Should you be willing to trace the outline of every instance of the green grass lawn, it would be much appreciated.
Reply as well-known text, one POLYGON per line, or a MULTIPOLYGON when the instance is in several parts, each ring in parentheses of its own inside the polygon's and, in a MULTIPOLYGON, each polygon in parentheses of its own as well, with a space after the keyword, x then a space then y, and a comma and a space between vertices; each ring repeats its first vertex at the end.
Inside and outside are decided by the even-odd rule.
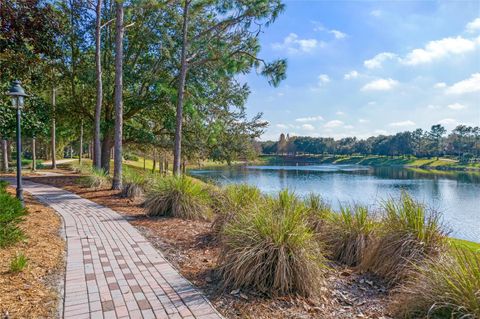
POLYGON ((470 250, 480 252, 480 243, 473 242, 465 240, 459 239, 451 238, 450 237, 449 242, 455 246, 464 247, 470 249, 470 250))

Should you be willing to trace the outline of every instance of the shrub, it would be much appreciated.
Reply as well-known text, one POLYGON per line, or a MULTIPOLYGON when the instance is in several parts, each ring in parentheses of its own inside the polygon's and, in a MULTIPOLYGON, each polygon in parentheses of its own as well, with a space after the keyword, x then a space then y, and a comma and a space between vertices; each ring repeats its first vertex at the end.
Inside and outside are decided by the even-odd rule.
POLYGON ((9 184, 9 183, 3 180, 0 180, 0 193, 5 193, 6 191, 6 189, 9 184))
POLYGON ((148 177, 146 176, 146 172, 141 173, 129 168, 125 168, 123 174, 123 184, 121 193, 121 197, 130 198, 135 198, 143 196, 145 188, 148 182, 148 177))
POLYGON ((2 194, 0 191, 0 248, 6 247, 24 238, 24 235, 22 231, 17 225, 24 219, 22 217, 26 214, 25 210, 18 199, 11 196, 7 193, 3 192, 2 194))
POLYGON ((124 159, 130 161, 138 161, 139 159, 140 158, 136 155, 131 153, 127 153, 125 154, 124 155, 124 159))
POLYGON ((74 162, 69 164, 68 168, 76 173, 85 174, 91 174, 93 169, 92 165, 85 163, 79 164, 78 162, 74 162))
POLYGON ((235 289, 251 289, 271 295, 299 294, 305 296, 317 296, 323 283, 325 262, 319 242, 315 240, 313 231, 308 227, 306 207, 293 194, 283 190, 276 198, 267 198, 264 202, 256 203, 247 210, 242 210, 233 218, 227 221, 222 233, 223 244, 219 259, 221 276, 224 287, 235 289))
POLYGON ((384 278, 391 284, 397 283, 406 276, 408 271, 413 265, 417 264, 427 257, 435 255, 444 244, 446 236, 438 214, 432 211, 427 211, 424 205, 416 201, 406 193, 402 193, 400 200, 387 200, 384 204, 385 215, 382 221, 381 230, 381 234, 370 251, 366 255, 361 265, 362 269, 371 271, 384 278))
POLYGON ((91 173, 90 171, 89 175, 85 176, 81 179, 81 183, 85 186, 91 188, 95 188, 95 189, 107 187, 110 182, 109 174, 102 169, 92 168, 91 173))
POLYGON ((178 177, 174 176, 159 179, 152 187, 144 203, 147 215, 152 216, 170 216, 188 219, 208 219, 210 216, 210 198, 208 193, 201 183, 185 176, 178 177))
POLYGON ((454 248, 451 253, 429 258, 422 264, 414 268, 414 273, 407 282, 400 289, 400 294, 396 299, 394 306, 394 311, 398 317, 409 318, 480 318, 480 252, 463 248, 454 248))
POLYGON ((320 234, 327 218, 334 213, 333 212, 330 204, 323 200, 321 196, 317 194, 311 193, 304 199, 304 204, 308 210, 309 222, 312 228, 316 233, 320 234))
POLYGON ((11 260, 10 267, 10 272, 14 272, 14 273, 23 271, 24 269, 27 265, 28 264, 28 260, 27 259, 23 253, 17 253, 15 257, 11 260))
POLYGON ((228 220, 232 218, 241 211, 247 209, 262 200, 263 197, 260 191, 257 187, 245 184, 232 184, 225 187, 220 194, 215 197, 216 205, 215 209, 217 214, 212 226, 214 233, 219 234, 228 220))
POLYGON ((366 253, 371 247, 373 239, 376 223, 370 215, 367 206, 351 206, 341 207, 339 214, 328 214, 324 228, 320 235, 321 239, 326 243, 331 253, 333 259, 350 266, 357 266, 363 260, 366 253))

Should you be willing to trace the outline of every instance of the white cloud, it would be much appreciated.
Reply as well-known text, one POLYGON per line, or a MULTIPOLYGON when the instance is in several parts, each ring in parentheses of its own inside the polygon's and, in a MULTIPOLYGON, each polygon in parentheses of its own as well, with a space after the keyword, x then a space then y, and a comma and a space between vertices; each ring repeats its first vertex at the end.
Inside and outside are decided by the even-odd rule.
POLYGON ((359 120, 358 118, 358 122, 361 123, 368 123, 369 121, 370 120, 360 118, 359 120))
POLYGON ((294 33, 290 33, 283 41, 282 43, 274 43, 272 46, 273 49, 280 50, 286 50, 288 54, 306 53, 310 53, 319 46, 323 46, 325 44, 315 39, 301 39, 298 35, 294 33))
POLYGON ((435 109, 439 109, 441 107, 439 105, 435 105, 431 104, 426 107, 429 109, 433 109, 431 110, 435 109))
POLYGON ((410 52, 406 56, 402 61, 404 64, 411 65, 416 65, 425 63, 429 63, 447 56, 455 54, 460 54, 468 52, 474 50, 476 45, 474 40, 465 39, 459 36, 455 38, 450 37, 435 41, 431 41, 426 44, 424 48, 419 49, 415 49, 410 52))
POLYGON ((434 87, 435 88, 445 88, 447 86, 445 82, 439 82, 435 84, 434 87))
POLYGON ((331 81, 329 76, 326 74, 320 74, 318 77, 318 86, 322 86, 322 85, 327 83, 331 81))
POLYGON ((345 115, 345 112, 341 111, 337 111, 336 114, 337 115, 341 116, 345 115))
POLYGON ((382 11, 378 9, 374 10, 373 9, 370 13, 370 15, 374 16, 375 17, 380 17, 382 15, 382 11))
POLYGON ((389 122, 389 126, 396 127, 407 127, 414 126, 416 123, 410 120, 405 120, 407 121, 403 121, 390 123, 389 122))
POLYGON ((361 90, 364 91, 385 91, 393 89, 398 83, 398 81, 397 81, 390 78, 386 79, 380 79, 372 81, 364 85, 361 90))
POLYGON ((324 120, 322 116, 319 115, 319 116, 306 117, 300 118, 295 119, 296 122, 309 122, 322 121, 324 120))
POLYGON ((462 104, 458 103, 452 103, 454 104, 449 104, 447 107, 453 110, 460 110, 466 108, 466 106, 462 104))
POLYGON ((369 101, 368 104, 370 106, 376 105, 378 103, 375 101, 369 101))
POLYGON ((330 30, 329 33, 333 34, 336 39, 342 39, 348 36, 347 35, 347 34, 337 30, 330 30))
POLYGON ((337 39, 342 39, 347 37, 348 35, 345 33, 341 31, 334 29, 329 29, 322 25, 320 22, 316 21, 312 21, 312 22, 314 25, 314 26, 313 30, 316 32, 326 32, 332 34, 337 39))
POLYGON ((356 78, 360 75, 359 74, 356 70, 354 70, 350 72, 345 74, 344 77, 344 79, 348 80, 356 78))
POLYGON ((300 127, 303 127, 301 128, 308 131, 312 131, 316 129, 315 128, 313 125, 309 124, 304 124, 300 127))
POLYGON ((447 118, 443 119, 439 121, 438 120, 438 124, 444 125, 447 126, 454 126, 458 124, 458 121, 455 119, 450 118, 447 118))
POLYGON ((339 127, 345 124, 343 123, 345 122, 338 120, 332 120, 328 122, 323 126, 326 128, 332 128, 339 127))
POLYGON ((460 94, 469 93, 473 92, 480 91, 480 73, 475 73, 470 76, 470 78, 460 81, 447 88, 446 91, 447 94, 460 94))
POLYGON ((382 66, 383 62, 396 58, 397 56, 396 54, 389 52, 382 52, 373 57, 372 59, 364 61, 364 66, 370 69, 379 68, 382 66))
POLYGON ((349 129, 350 130, 354 128, 354 126, 350 125, 346 125, 345 124, 344 129, 349 129))
POLYGON ((476 19, 468 23, 466 27, 466 31, 470 33, 473 33, 479 30, 480 30, 480 18, 476 18, 476 19))

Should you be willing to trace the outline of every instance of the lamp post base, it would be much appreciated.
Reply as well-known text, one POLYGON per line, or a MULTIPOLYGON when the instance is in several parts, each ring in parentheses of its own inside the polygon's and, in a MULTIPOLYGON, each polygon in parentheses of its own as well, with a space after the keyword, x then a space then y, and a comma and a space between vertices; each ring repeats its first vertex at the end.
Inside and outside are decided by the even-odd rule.
POLYGON ((23 192, 23 189, 21 188, 17 188, 16 191, 16 197, 21 203, 22 207, 25 207, 23 192))

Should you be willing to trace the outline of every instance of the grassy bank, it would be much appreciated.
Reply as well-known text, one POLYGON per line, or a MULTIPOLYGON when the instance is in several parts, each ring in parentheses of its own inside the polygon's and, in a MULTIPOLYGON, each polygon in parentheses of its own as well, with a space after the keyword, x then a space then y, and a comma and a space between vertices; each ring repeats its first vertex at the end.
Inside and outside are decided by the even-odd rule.
POLYGON ((295 157, 273 156, 261 156, 262 161, 266 164, 291 163, 332 164, 351 164, 373 166, 401 166, 427 169, 446 170, 480 170, 480 163, 468 164, 461 164, 458 160, 445 158, 423 158, 396 156, 391 157, 385 156, 376 156, 372 155, 366 156, 334 156, 327 155, 323 156, 301 156, 295 157))

